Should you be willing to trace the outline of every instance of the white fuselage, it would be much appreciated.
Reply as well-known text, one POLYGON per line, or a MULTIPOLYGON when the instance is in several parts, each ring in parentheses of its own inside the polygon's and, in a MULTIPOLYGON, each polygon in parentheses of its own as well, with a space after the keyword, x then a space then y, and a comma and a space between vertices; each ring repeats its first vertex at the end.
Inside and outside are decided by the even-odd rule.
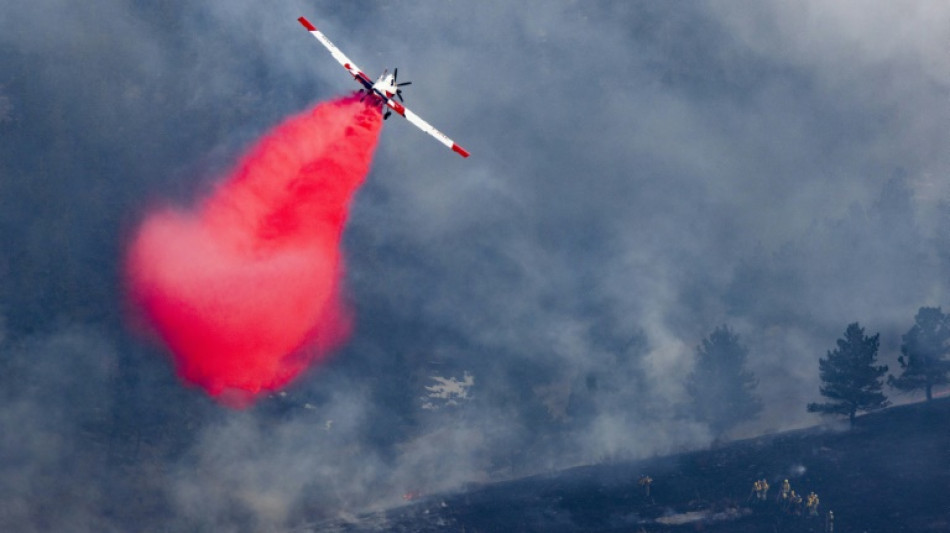
POLYGON ((384 72, 372 86, 374 92, 383 96, 388 99, 392 98, 396 92, 395 75, 384 72))

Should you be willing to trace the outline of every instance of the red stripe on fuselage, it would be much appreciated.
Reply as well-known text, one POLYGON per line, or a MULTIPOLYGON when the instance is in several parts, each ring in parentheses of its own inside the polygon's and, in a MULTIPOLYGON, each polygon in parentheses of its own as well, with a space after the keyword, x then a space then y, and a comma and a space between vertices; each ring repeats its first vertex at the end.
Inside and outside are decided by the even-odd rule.
POLYGON ((405 109, 402 105, 397 102, 391 100, 387 100, 387 104, 395 111, 399 114, 405 116, 405 109))

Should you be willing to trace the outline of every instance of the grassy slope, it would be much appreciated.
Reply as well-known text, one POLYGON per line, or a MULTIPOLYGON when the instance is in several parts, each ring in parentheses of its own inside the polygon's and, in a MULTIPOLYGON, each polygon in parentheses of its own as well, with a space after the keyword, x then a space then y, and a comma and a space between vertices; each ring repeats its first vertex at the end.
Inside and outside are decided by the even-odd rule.
POLYGON ((633 463, 581 467, 554 474, 485 486, 459 494, 432 497, 418 503, 366 518, 357 524, 326 524, 319 529, 410 531, 620 531, 787 532, 824 531, 824 520, 792 516, 782 512, 774 500, 782 478, 789 478, 793 489, 805 496, 812 490, 820 496, 822 516, 829 510, 835 511, 835 532, 950 532, 950 398, 889 409, 859 418, 854 430, 842 431, 814 428, 730 443, 714 449, 633 463), (749 499, 753 481, 765 477, 770 483, 769 502, 752 508, 749 499), (656 522, 656 518, 712 516, 723 512, 718 518, 673 525, 656 522), (649 500, 637 482, 639 474, 649 474, 654 480, 649 500))

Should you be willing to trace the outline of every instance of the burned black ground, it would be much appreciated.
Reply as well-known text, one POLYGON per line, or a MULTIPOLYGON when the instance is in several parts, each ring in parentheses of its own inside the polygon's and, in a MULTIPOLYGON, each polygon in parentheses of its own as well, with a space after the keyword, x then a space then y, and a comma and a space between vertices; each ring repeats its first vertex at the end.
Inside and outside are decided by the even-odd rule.
POLYGON ((835 424, 729 443, 707 450, 635 462, 578 467, 553 474, 476 487, 458 493, 429 496, 413 504, 349 521, 306 526, 303 530, 369 531, 564 532, 596 531, 605 532, 825 532, 827 511, 834 511, 836 532, 950 532, 950 398, 931 402, 901 406, 858 418, 854 428, 835 424), (812 490, 821 497, 820 519, 784 513, 776 498, 782 480, 788 478, 794 491, 806 496, 812 490), (767 502, 756 504, 751 497, 753 481, 765 477, 771 485, 767 502), (645 473, 653 478, 650 497, 636 481, 645 473))

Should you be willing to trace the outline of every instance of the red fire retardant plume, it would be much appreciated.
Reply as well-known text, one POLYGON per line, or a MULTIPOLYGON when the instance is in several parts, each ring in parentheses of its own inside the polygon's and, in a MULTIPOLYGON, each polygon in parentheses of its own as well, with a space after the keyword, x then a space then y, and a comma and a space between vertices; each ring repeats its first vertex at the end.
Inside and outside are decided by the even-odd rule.
POLYGON ((125 265, 130 299, 172 352, 178 374, 187 382, 203 387, 209 394, 231 405, 246 405, 256 394, 281 388, 314 362, 320 361, 347 339, 351 328, 350 313, 341 298, 342 260, 340 242, 351 198, 368 172, 382 122, 379 110, 349 98, 321 104, 280 124, 249 150, 231 176, 194 213, 164 208, 148 215, 128 248, 125 265))

